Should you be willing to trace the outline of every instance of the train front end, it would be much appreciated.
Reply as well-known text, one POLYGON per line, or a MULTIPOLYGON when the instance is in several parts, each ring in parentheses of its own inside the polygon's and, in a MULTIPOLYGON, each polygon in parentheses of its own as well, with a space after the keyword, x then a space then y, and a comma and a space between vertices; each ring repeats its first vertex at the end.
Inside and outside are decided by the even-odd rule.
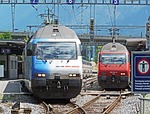
POLYGON ((42 42, 38 41, 35 48, 35 54, 32 58, 32 72, 31 85, 31 89, 34 94, 35 95, 43 99, 68 99, 72 98, 76 96, 80 93, 82 85, 82 57, 81 59, 79 48, 76 42, 59 41, 58 43, 55 39, 55 41, 46 42, 42 42))
MULTIPOLYGON (((51 38, 45 38, 45 34, 39 38, 36 36, 34 36, 34 39, 30 41, 31 45, 30 47, 28 42, 28 47, 27 52, 29 55, 27 53, 26 65, 26 75, 30 81, 29 83, 29 87, 32 93, 36 96, 42 99, 70 99, 75 97, 80 93, 82 86, 82 59, 80 49, 81 43, 77 36, 73 34, 70 30, 66 29, 66 27, 57 27, 58 30, 56 32, 56 28, 55 26, 55 31, 52 30, 52 34, 47 36, 51 38), (31 50, 33 52, 30 54, 31 50), (59 29, 59 33, 57 32, 59 29), (66 35, 62 34, 67 34, 67 37, 66 35)), ((50 30, 54 27, 49 26, 48 30, 50 30)), ((46 30, 44 29, 41 30, 43 34, 42 30, 46 30)))
POLYGON ((116 51, 104 52, 106 51, 101 51, 100 53, 99 51, 98 68, 98 81, 100 86, 105 89, 122 89, 127 87, 130 81, 130 68, 129 57, 129 53, 126 51, 122 52, 116 51))

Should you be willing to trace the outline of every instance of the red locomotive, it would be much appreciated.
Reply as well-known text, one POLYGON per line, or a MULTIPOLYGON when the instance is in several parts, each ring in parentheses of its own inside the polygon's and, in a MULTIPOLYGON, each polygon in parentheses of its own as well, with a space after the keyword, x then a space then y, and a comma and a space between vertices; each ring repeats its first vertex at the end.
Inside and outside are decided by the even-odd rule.
POLYGON ((126 47, 123 45, 119 43, 109 43, 105 45, 104 45, 98 55, 98 81, 100 86, 105 89, 121 89, 125 88, 129 85, 130 79, 130 62, 129 55, 130 55, 126 47))

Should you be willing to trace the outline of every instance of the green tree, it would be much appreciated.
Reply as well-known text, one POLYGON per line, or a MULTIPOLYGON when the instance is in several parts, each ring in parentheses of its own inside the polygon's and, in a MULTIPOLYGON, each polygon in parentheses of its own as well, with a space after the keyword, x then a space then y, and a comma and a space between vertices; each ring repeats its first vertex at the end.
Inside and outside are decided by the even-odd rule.
POLYGON ((24 42, 27 43, 29 39, 27 35, 24 39, 24 42))
POLYGON ((3 34, 4 38, 4 39, 8 39, 11 40, 12 38, 11 33, 7 32, 3 34))
POLYGON ((12 38, 11 33, 7 32, 6 33, 0 34, 0 39, 5 40, 11 40, 12 38))
POLYGON ((0 34, 0 39, 4 39, 4 38, 3 34, 0 34))
POLYGON ((96 53, 97 53, 95 57, 94 58, 94 62, 97 63, 98 58, 98 54, 102 47, 103 46, 97 46, 97 48, 96 53))

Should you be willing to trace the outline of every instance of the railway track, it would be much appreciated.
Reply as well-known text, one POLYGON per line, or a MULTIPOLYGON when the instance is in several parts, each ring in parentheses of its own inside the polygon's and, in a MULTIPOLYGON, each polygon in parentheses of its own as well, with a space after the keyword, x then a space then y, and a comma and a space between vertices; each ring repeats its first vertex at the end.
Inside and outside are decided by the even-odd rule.
MULTIPOLYGON (((88 89, 88 88, 92 88, 93 90, 93 86, 98 83, 97 81, 97 77, 89 77, 91 78, 84 79, 83 82, 82 91, 86 92, 88 89)), ((99 87, 99 86, 98 85, 98 87, 99 87)))
MULTIPOLYGON (((85 103, 81 106, 80 105, 80 104, 74 101, 76 103, 70 102, 66 104, 56 104, 54 103, 49 110, 51 110, 50 113, 56 114, 60 113, 65 114, 89 114, 94 112, 94 114, 96 113, 98 114, 103 113, 101 114, 106 114, 111 112, 111 110, 113 110, 118 103, 120 101, 121 101, 122 96, 124 96, 130 94, 130 92, 119 92, 121 91, 117 92, 114 91, 110 92, 106 91, 100 92, 100 91, 95 94, 91 93, 91 94, 91 96, 94 95, 92 99, 89 101, 85 103), (93 110, 93 107, 98 109, 93 110), (110 97, 111 95, 111 99, 110 97), (96 110, 98 111, 95 111, 96 110)), ((83 95, 82 93, 80 98, 78 99, 79 98, 75 99, 78 100, 83 98, 84 99, 84 97, 81 96, 83 96, 87 96, 86 95, 86 94, 83 95)), ((89 84, 89 83, 93 81, 95 82, 95 79, 89 79, 88 82, 88 86, 89 84)), ((87 94, 88 95, 90 95, 90 94, 87 94)), ((47 107, 49 107, 48 105, 47 107)), ((48 110, 47 108, 46 110, 48 110)), ((46 114, 48 114, 47 112, 46 114)))
MULTIPOLYGON (((124 93, 113 91, 102 91, 100 94, 96 95, 88 95, 90 94, 84 95, 80 95, 76 98, 71 100, 70 102, 67 101, 66 103, 62 101, 58 100, 59 103, 53 102, 52 103, 47 101, 46 102, 36 98, 37 101, 38 99, 38 104, 40 104, 41 108, 42 109, 44 114, 94 114, 107 114, 111 112, 111 110, 113 110, 119 101, 121 101, 122 96, 124 96, 130 94, 130 92, 122 92, 124 93)), ((18 103, 16 103, 13 107, 11 111, 12 114, 14 114, 19 113, 17 114, 26 113, 31 114, 31 112, 34 113, 34 109, 33 111, 32 108, 28 107, 27 108, 25 104, 24 107, 20 106, 20 102, 18 103)))
MULTIPOLYGON (((87 92, 86 91, 83 95, 82 93, 79 98, 76 98, 76 100, 66 103, 67 104, 56 103, 50 104, 52 103, 48 103, 36 98, 40 103, 41 106, 43 107, 45 114, 59 114, 57 113, 66 114, 92 114, 92 113, 96 114, 96 113, 98 114, 103 113, 101 114, 106 114, 110 113, 117 104, 121 99, 124 94, 124 96, 131 93, 129 92, 124 93, 118 92, 116 94, 115 90, 114 92, 102 91, 98 91, 92 90, 90 94, 87 92), (91 100, 86 101, 80 105, 80 102, 75 102, 81 99, 84 99, 84 96, 89 95, 91 94, 92 97, 90 98, 91 100), (96 94, 93 94, 94 93, 96 94)), ((19 108, 16 110, 17 109, 12 109, 12 114, 16 112, 21 112, 26 113, 26 112, 30 114, 32 111, 32 109, 30 108, 19 108)), ((90 85, 91 83, 95 83, 95 78, 91 78, 87 80, 86 81, 87 85, 90 85)))
POLYGON ((49 114, 53 113, 53 108, 51 104, 47 104, 46 102, 42 101, 41 104, 45 110, 45 114, 49 114))
POLYGON ((55 102, 54 104, 55 100, 54 101, 54 102, 52 102, 52 103, 48 101, 48 102, 43 101, 42 100, 41 105, 45 110, 45 114, 59 114, 57 113, 65 114, 66 112, 67 111, 75 108, 79 106, 78 105, 72 102, 68 102, 68 100, 66 104, 65 102, 67 101, 61 102, 61 100, 59 101, 60 100, 56 101, 56 104, 55 102))
MULTIPOLYGON (((107 93, 101 93, 94 98, 87 102, 82 106, 79 107, 79 106, 68 112, 66 113, 69 114, 77 114, 75 113, 82 114, 90 114, 94 112, 94 114, 98 113, 97 114, 103 113, 101 114, 106 114, 110 113, 121 100, 122 96, 123 95, 126 95, 124 94, 122 94, 120 91, 119 94, 114 96, 114 94, 112 94, 111 99, 105 99, 107 98, 103 96, 105 95, 103 94, 108 95, 107 93), (96 108, 98 109, 95 109, 96 108)), ((109 95, 111 95, 110 93, 109 95)))
POLYGON ((83 80, 83 86, 84 88, 91 85, 92 84, 97 82, 97 77, 96 76, 94 77, 88 78, 83 80))
POLYGON ((104 112, 101 113, 103 114, 107 114, 111 112, 115 107, 116 105, 117 107, 117 105, 121 100, 121 94, 120 94, 117 99, 112 102, 108 107, 104 108, 104 112))

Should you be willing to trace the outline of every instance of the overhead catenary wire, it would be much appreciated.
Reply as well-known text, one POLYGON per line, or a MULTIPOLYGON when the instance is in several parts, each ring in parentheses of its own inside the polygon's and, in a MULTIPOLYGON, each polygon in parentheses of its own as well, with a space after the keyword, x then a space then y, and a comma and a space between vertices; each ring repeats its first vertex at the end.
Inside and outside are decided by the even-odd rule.
POLYGON ((110 20, 112 27, 113 25, 113 21, 112 14, 110 8, 109 4, 108 6, 107 4, 109 15, 110 20))
POLYGON ((116 27, 116 5, 114 5, 114 27, 116 27))
MULTIPOLYGON (((75 23, 81 26, 81 25, 83 26, 79 28, 85 29, 84 28, 85 25, 89 26, 89 22, 88 20, 89 16, 91 17, 89 18, 94 17, 95 21, 94 19, 95 23, 96 23, 96 16, 98 16, 99 12, 97 12, 97 9, 96 4, 84 4, 84 7, 83 4, 81 4, 77 6, 73 4, 69 5, 65 6, 67 5, 55 4, 56 5, 52 4, 51 6, 48 6, 47 4, 43 5, 50 9, 51 13, 53 17, 61 19, 60 21, 62 22, 63 17, 65 19, 65 23, 63 22, 64 25, 68 24, 72 25, 72 23, 75 23), (58 11, 62 11, 63 13, 63 16, 60 12, 58 11), (66 14, 63 12, 67 12, 67 14, 66 14), (68 9, 71 8, 72 8, 72 10, 68 9), (84 18, 84 22, 83 20, 84 18)), ((118 30, 123 29, 129 29, 126 27, 127 28, 123 27, 119 28, 117 25, 116 16, 117 18, 117 5, 107 5, 108 12, 107 10, 105 10, 109 13, 108 16, 107 20, 110 20, 110 22, 112 26, 111 28, 110 26, 106 28, 106 27, 104 27, 108 30, 112 30, 116 28, 118 30)), ((105 28, 101 27, 103 28, 98 27, 98 28, 96 28, 98 24, 96 24, 95 25, 95 30, 102 31, 100 30, 105 28), (99 28, 101 29, 97 29, 99 28)), ((33 4, 35 8, 36 12, 38 8, 37 6, 39 5, 35 5, 33 4)), ((97 20, 97 23, 100 21, 101 20, 97 20)), ((89 32, 88 28, 87 30, 86 28, 87 32, 89 32)), ((81 29, 80 32, 82 32, 83 31, 81 29)), ((84 34, 85 32, 85 30, 83 30, 84 34)), ((105 25, 107 26, 109 24, 105 25)), ((117 33, 119 31, 115 32, 117 33)), ((131 28, 130 26, 129 28, 131 28)))

